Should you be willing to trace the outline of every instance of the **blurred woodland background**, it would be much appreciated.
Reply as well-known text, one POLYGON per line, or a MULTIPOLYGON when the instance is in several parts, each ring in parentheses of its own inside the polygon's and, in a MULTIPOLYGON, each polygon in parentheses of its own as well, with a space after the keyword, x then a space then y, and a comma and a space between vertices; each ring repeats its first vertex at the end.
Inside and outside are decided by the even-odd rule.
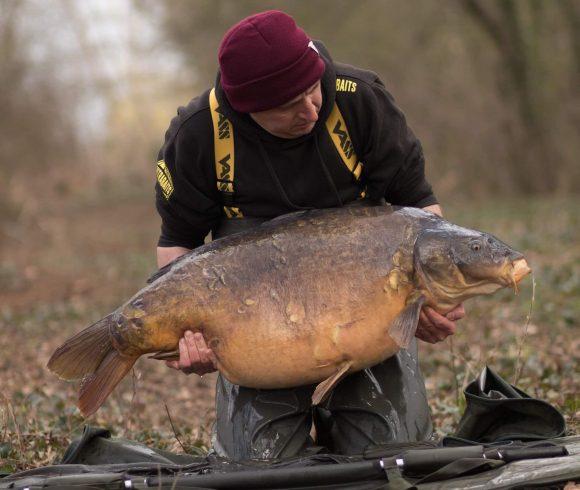
MULTIPOLYGON (((526 326, 531 286, 527 284, 519 298, 503 295, 474 301, 460 333, 443 345, 424 348, 423 363, 439 433, 451 432, 462 410, 461 386, 487 362, 531 394, 549 400, 564 411, 572 428, 578 427, 578 316, 580 312, 580 0, 383 0, 237 1, 215 0, 0 0, 0 337, 1 355, 0 468, 11 470, 50 462, 83 426, 74 405, 74 388, 55 379, 44 367, 50 352, 67 336, 101 317, 136 291, 155 268, 154 249, 159 227, 153 194, 155 157, 174 111, 214 82, 217 66, 217 46, 226 29, 248 14, 276 7, 290 13, 312 37, 324 41, 334 59, 377 71, 424 145, 430 179, 450 220, 489 231, 529 254, 538 282, 531 322, 526 326)), ((212 406, 212 380, 185 378, 149 361, 140 364, 132 380, 91 421, 116 428, 118 434, 178 450, 163 403, 167 403, 189 449, 207 446, 212 406)))

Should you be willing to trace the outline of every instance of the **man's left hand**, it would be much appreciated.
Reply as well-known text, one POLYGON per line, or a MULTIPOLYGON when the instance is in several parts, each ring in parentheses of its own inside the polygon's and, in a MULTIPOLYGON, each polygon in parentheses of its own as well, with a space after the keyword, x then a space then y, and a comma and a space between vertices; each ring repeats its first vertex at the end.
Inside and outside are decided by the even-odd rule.
POLYGON ((465 310, 462 304, 460 304, 443 316, 430 307, 423 308, 421 312, 416 333, 416 337, 426 342, 434 344, 443 341, 450 335, 454 334, 456 330, 455 321, 459 320, 465 316, 465 310))

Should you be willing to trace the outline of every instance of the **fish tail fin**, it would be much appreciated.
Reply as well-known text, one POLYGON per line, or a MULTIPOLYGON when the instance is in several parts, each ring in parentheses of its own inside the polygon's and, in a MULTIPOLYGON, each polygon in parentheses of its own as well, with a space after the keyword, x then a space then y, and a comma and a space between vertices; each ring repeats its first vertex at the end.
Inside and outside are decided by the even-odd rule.
POLYGON ((79 397, 78 406, 83 416, 87 417, 91 415, 101 406, 112 391, 125 376, 135 363, 139 356, 131 357, 124 356, 112 348, 106 355, 95 372, 83 378, 79 391, 79 397))
POLYGON ((70 380, 80 379, 95 372, 108 353, 114 350, 109 333, 109 326, 113 319, 113 314, 111 314, 78 333, 58 347, 51 357, 47 365, 49 369, 63 379, 70 380))

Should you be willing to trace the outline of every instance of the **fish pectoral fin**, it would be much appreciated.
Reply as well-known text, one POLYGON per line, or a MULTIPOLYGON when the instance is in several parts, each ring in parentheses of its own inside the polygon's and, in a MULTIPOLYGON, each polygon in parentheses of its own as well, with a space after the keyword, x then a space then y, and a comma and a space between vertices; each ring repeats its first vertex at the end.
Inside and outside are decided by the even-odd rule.
POLYGON ((425 301, 425 296, 421 295, 407 305, 399 315, 395 319, 389 331, 390 337, 402 348, 406 349, 415 335, 419 319, 421 309, 425 301))
POLYGON ((341 365, 337 372, 332 375, 318 384, 312 396, 312 405, 318 405, 324 401, 325 401, 328 396, 333 389, 347 374, 349 370, 352 365, 352 361, 344 361, 341 365))

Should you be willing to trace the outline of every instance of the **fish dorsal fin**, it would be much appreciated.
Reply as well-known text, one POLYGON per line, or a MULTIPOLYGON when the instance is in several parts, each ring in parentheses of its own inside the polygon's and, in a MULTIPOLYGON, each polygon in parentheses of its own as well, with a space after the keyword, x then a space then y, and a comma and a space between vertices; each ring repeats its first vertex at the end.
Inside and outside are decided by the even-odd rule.
POLYGON ((180 262, 188 256, 189 256, 189 252, 185 254, 180 256, 175 259, 169 263, 159 269, 150 276, 147 280, 147 284, 150 284, 170 271, 176 264, 180 262))
POLYGON ((318 384, 312 396, 312 405, 318 405, 324 401, 325 401, 328 396, 334 387, 347 375, 348 371, 352 365, 352 361, 344 361, 341 365, 337 372, 332 375, 318 384))
POLYGON ((294 219, 301 215, 302 215, 310 211, 309 209, 307 210, 301 210, 295 211, 278 216, 271 219, 265 222, 266 223, 283 223, 294 219))
POLYGON ((162 267, 155 272, 147 279, 146 284, 150 284, 160 277, 166 274, 171 268, 173 264, 173 262, 162 267))
POLYGON ((389 331, 389 334, 394 341, 402 348, 406 349, 415 335, 419 319, 421 309, 425 301, 425 296, 421 295, 409 303, 408 303, 401 313, 396 317, 389 331))

